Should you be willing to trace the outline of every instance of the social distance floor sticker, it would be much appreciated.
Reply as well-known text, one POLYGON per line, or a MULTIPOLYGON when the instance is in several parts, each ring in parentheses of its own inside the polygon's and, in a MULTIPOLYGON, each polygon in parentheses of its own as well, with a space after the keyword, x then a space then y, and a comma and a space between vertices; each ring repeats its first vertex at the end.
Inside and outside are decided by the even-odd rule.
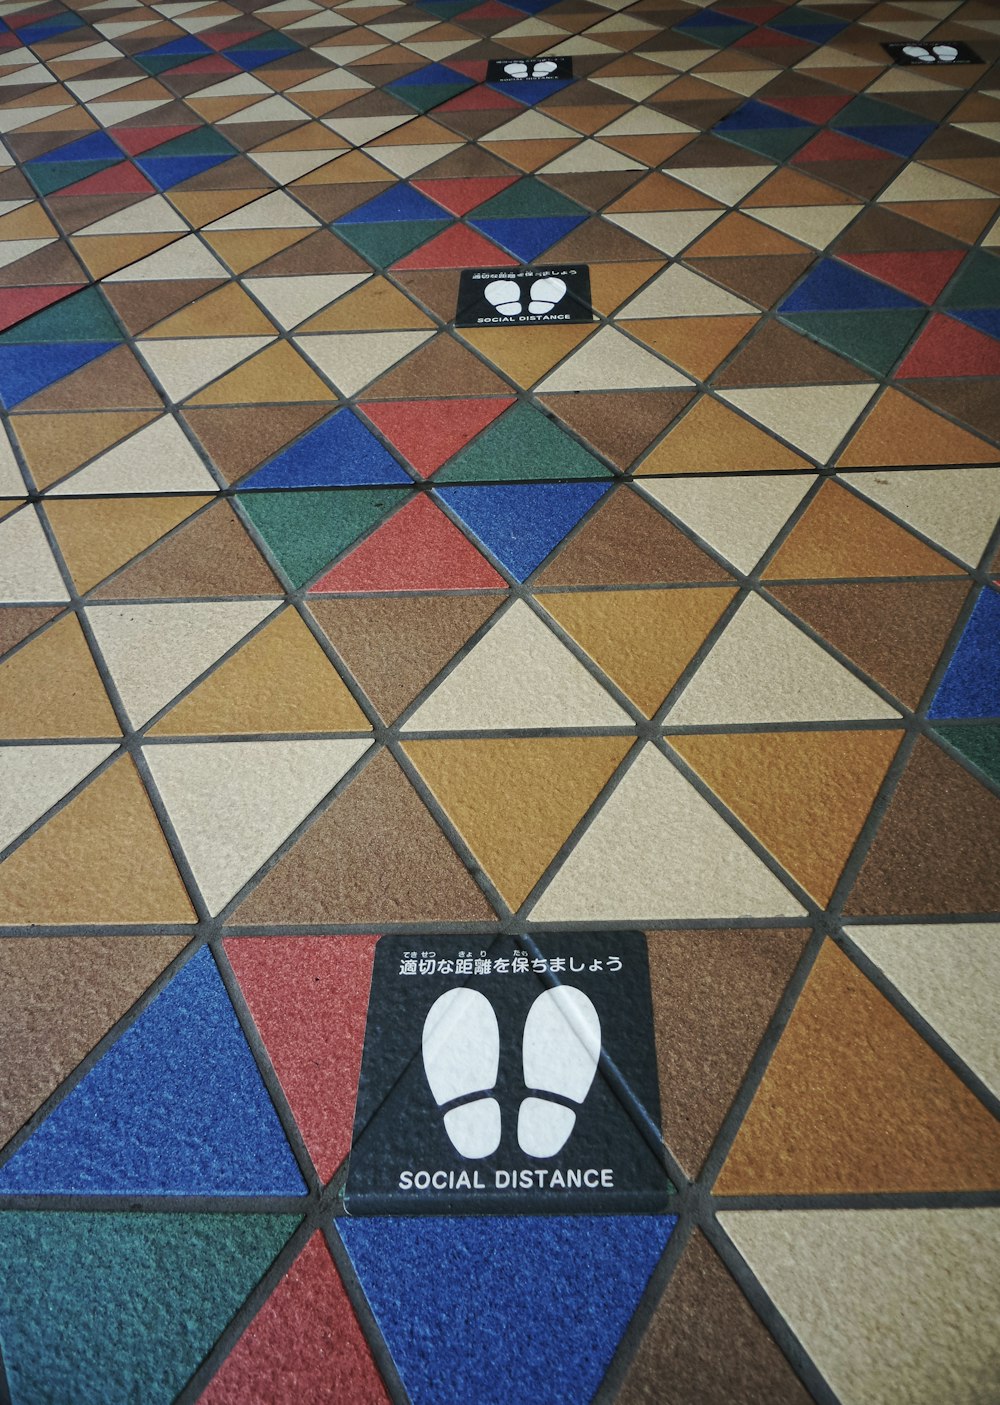
POLYGON ((639 932, 597 932, 497 938, 385 936, 377 944, 344 1206, 348 1214, 652 1212, 668 1208, 673 1189, 667 1174, 659 1127, 659 1096, 646 938, 639 932))
POLYGON ((916 42, 896 42, 886 43, 882 46, 896 64, 904 66, 981 64, 983 61, 969 45, 957 40, 920 43, 916 42))
POLYGON ((545 56, 540 58, 517 60, 491 59, 487 61, 486 81, 491 84, 502 82, 567 82, 573 79, 573 60, 571 56, 545 56))
POLYGON ((511 269, 466 269, 461 272, 455 323, 459 327, 510 325, 528 325, 538 323, 580 323, 593 321, 589 267, 584 265, 558 267, 511 269))

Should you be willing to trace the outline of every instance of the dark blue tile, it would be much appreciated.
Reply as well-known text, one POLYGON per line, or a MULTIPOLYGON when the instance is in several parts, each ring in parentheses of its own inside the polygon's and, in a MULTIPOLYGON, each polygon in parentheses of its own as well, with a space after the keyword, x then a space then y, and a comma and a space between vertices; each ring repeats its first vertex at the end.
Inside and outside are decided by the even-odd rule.
POLYGON ((400 183, 338 219, 336 224, 376 223, 423 220, 440 220, 446 212, 440 206, 417 190, 405 183, 400 183))
POLYGON ((929 716, 935 719, 1000 718, 1000 593, 988 587, 983 591, 970 617, 929 710, 929 716))
POLYGON ((352 411, 345 409, 336 413, 268 463, 240 485, 242 489, 295 488, 372 485, 407 483, 412 481, 382 444, 360 421, 352 411))
POLYGON ((532 483, 442 488, 439 495, 446 504, 507 569, 520 580, 524 580, 561 542, 583 516, 607 492, 607 483, 580 482, 562 484, 532 483))
POLYGON ((921 307, 918 302, 884 283, 879 282, 838 261, 826 259, 813 267, 804 280, 779 307, 782 312, 839 311, 921 307))
POLYGON ((584 221, 584 217, 548 217, 470 220, 469 224, 509 251, 528 264, 559 240, 565 237, 584 221))

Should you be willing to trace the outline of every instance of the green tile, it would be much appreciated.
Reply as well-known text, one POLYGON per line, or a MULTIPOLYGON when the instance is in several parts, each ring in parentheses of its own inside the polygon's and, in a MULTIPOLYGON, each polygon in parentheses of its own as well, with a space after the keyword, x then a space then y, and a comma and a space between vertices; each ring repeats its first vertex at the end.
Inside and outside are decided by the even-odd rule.
POLYGON ((435 483, 473 483, 611 477, 611 471, 537 409, 520 402, 500 417, 435 475, 435 483))
POLYGON ((815 133, 817 129, 809 127, 777 128, 734 131, 716 131, 714 135, 734 144, 780 162, 786 159, 803 146, 815 133))
POLYGON ((296 588, 303 585, 397 507, 411 496, 411 489, 378 489, 308 490, 240 493, 238 499, 284 572, 296 588))
POLYGON ((452 98, 468 90, 468 84, 402 84, 397 86, 390 85, 388 91, 421 113, 425 113, 452 98))
POLYGON ((474 215, 477 220, 483 218, 509 218, 572 215, 588 215, 588 211, 579 204, 538 180, 529 177, 517 182, 475 209, 474 215))
POLYGON ((928 314, 920 308, 839 312, 816 312, 782 315, 782 320, 839 353, 878 375, 886 375, 894 365, 928 314))
POLYGON ((25 172, 41 195, 48 195, 110 168, 118 163, 112 160, 103 159, 99 160, 66 162, 33 163, 25 167, 25 172))
POLYGON ((965 260, 954 283, 941 299, 944 306, 959 308, 994 307, 1000 306, 1000 257, 981 250, 973 250, 965 260))
POLYGON ((52 343, 57 342, 97 342, 120 341, 124 339, 122 330, 96 287, 90 287, 70 296, 47 308, 0 334, 0 344, 52 343))
POLYGON ((339 223, 335 226, 337 235, 359 252, 370 262, 383 267, 391 264, 448 227, 451 220, 417 220, 379 223, 339 223))
POLYGON ((989 777, 994 783, 1000 784, 1000 724, 950 723, 936 726, 935 731, 966 759, 989 777))

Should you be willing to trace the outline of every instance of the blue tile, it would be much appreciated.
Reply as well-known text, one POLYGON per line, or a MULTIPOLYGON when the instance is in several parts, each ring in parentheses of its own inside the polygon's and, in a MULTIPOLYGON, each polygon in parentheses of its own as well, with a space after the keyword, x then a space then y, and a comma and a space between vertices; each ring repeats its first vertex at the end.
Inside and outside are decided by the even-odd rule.
POLYGON ((191 58, 212 55, 215 51, 202 41, 192 35, 179 38, 156 48, 143 51, 138 57, 143 58, 154 58, 174 56, 182 56, 191 58))
POLYGON ((1000 308, 963 308, 949 307, 948 311, 950 315, 995 338, 1000 340, 1000 308))
POLYGON ((506 81, 487 84, 491 89, 527 106, 533 106, 567 86, 571 80, 540 79, 528 81, 506 81))
POLYGON ((443 488, 438 495, 474 534, 511 573, 522 581, 532 573, 607 490, 607 483, 579 482, 558 484, 533 483, 443 488))
POLYGON ((407 74, 393 81, 391 85, 394 88, 415 85, 419 86, 458 85, 469 87, 473 86, 473 80, 463 74, 440 63, 435 63, 407 74))
POLYGON ((400 183, 338 219, 335 224, 372 223, 424 220, 440 220, 446 213, 442 207, 409 185, 400 183))
POLYGON ((757 102, 748 102, 724 117, 716 124, 715 131, 721 133, 728 129, 735 130, 763 130, 773 128, 787 128, 810 127, 814 124, 773 107, 757 102))
POLYGON ((118 163, 122 158, 121 149, 103 132, 96 132, 85 137, 62 146, 33 159, 28 165, 40 162, 51 163, 110 160, 118 163))
POLYGON ((307 1190, 208 947, 202 947, 0 1171, 0 1194, 165 1195, 301 1195, 307 1190))
POLYGON ((70 343, 57 344, 0 345, 0 402, 8 410, 112 349, 114 342, 70 343))
POLYGON ((912 156, 934 133, 936 128, 931 124, 917 125, 886 124, 886 125, 855 125, 841 127, 842 131, 858 140, 900 156, 912 156))
POLYGON ((584 217, 561 216, 500 219, 478 219, 468 221, 472 226, 528 264, 584 222, 584 217))
POLYGON ((918 308, 920 303, 886 284, 870 278, 847 265, 831 259, 827 259, 814 266, 803 281, 780 306, 781 312, 840 311, 869 309, 918 308))
POLYGON ((676 1216, 623 1216, 609 1217, 342 1218, 335 1222, 413 1405, 584 1405, 596 1392, 676 1223, 676 1216))
POLYGON ((1000 593, 988 587, 983 591, 967 623, 955 652, 934 698, 928 715, 935 719, 991 718, 1000 716, 1000 593))
POLYGON ((291 488, 374 485, 412 482, 396 460, 350 410, 345 409, 336 413, 268 463, 240 485, 242 489, 291 488))
POLYGON ((158 189, 167 190, 230 159, 230 155, 207 155, 168 157, 156 156, 136 158, 135 163, 158 189))

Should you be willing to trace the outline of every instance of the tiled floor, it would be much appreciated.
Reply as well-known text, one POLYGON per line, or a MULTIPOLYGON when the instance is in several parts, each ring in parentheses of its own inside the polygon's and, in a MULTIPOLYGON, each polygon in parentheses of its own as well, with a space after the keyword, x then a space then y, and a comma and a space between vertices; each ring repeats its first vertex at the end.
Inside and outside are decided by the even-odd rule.
POLYGON ((0 443, 0 1399, 14 1405, 375 1405, 612 1405, 995 1405, 1000 1398, 1000 1088, 996 991, 1000 965, 1000 25, 997 1, 414 0, 0 1, 0 394, 9 434, 0 443), (413 933, 415 950, 581 931, 646 932, 668 1214, 346 1215, 343 1199, 376 934, 413 933), (590 266, 592 322, 454 328, 460 269, 590 266), (571 57, 575 78, 486 83, 486 60, 571 57), (896 66, 884 43, 966 42, 984 63, 896 66))

